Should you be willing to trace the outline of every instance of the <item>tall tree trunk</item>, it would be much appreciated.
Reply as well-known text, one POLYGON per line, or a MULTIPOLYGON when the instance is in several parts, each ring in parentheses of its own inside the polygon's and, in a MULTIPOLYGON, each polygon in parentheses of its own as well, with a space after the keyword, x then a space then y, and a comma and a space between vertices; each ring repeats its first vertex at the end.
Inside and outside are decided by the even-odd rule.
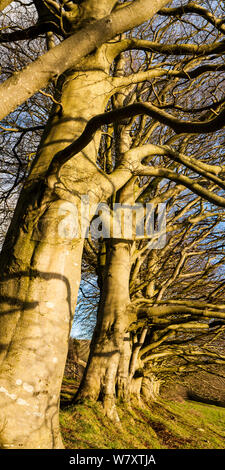
POLYGON ((85 373, 76 398, 77 401, 88 399, 96 400, 100 397, 103 402, 104 409, 107 416, 114 420, 118 420, 115 404, 115 390, 116 380, 119 363, 127 328, 130 322, 130 319, 127 313, 127 307, 130 301, 129 296, 130 254, 130 241, 111 240, 108 258, 107 270, 104 278, 97 318, 97 323, 91 344, 89 359, 85 373))
POLYGON ((99 142, 99 136, 78 155, 74 157, 63 166, 60 173, 60 179, 53 189, 48 187, 43 177, 54 155, 66 146, 83 131, 86 122, 94 115, 104 111, 109 96, 108 75, 96 66, 95 70, 85 70, 85 81, 81 72, 75 71, 66 74, 62 80, 61 105, 55 108, 45 131, 38 154, 27 182, 21 194, 1 255, 0 297, 1 301, 0 330, 0 350, 1 358, 0 381, 0 447, 5 448, 57 448, 62 447, 58 418, 59 399, 61 384, 67 353, 69 335, 75 308, 80 279, 83 239, 73 237, 74 221, 74 207, 80 208, 81 195, 88 195, 90 204, 99 202, 104 196, 106 187, 109 191, 107 179, 101 178, 94 164, 99 142))
POLYGON ((117 396, 119 400, 124 402, 128 402, 130 398, 129 375, 129 367, 132 354, 132 346, 131 341, 130 334, 129 330, 124 333, 124 338, 121 351, 118 369, 117 374, 117 396))
POLYGON ((153 374, 149 373, 148 376, 144 376, 141 385, 141 394, 146 401, 148 402, 152 402, 157 400, 159 396, 160 392, 161 380, 160 380, 153 374))

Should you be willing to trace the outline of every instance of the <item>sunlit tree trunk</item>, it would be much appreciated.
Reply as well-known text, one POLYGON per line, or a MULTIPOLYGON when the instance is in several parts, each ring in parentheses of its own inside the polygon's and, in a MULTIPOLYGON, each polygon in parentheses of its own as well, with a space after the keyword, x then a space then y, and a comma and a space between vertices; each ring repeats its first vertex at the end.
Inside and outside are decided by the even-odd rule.
POLYGON ((89 399, 96 400, 100 397, 102 401, 106 415, 114 420, 118 420, 115 404, 115 388, 118 368, 126 332, 130 319, 127 313, 127 307, 129 303, 130 250, 130 241, 124 241, 112 240, 110 243, 106 272, 104 278, 97 318, 97 323, 92 341, 88 363, 76 400, 82 400, 89 399))
POLYGON ((152 402, 157 400, 159 398, 160 392, 161 382, 154 374, 150 374, 147 376, 143 377, 142 383, 141 386, 141 394, 144 399, 148 402, 152 402))
POLYGON ((84 71, 74 71, 61 78, 61 104, 56 107, 48 123, 35 161, 30 176, 23 189, 1 255, 1 273, 0 292, 1 296, 0 341, 1 366, 0 377, 0 443, 2 448, 57 448, 62 446, 58 420, 59 397, 62 378, 67 354, 68 340, 75 308, 80 279, 83 239, 75 234, 74 207, 80 209, 82 195, 88 196, 90 204, 96 204, 111 190, 108 181, 98 173, 95 163, 99 141, 98 135, 91 144, 62 167, 59 181, 51 188, 51 180, 48 186, 44 177, 53 156, 81 134, 87 121, 94 115, 104 111, 110 91, 106 81, 107 75, 96 66, 96 70, 85 70, 85 81, 83 75, 84 71))
MULTIPOLYGON (((74 402, 82 402, 88 399, 101 401, 106 415, 114 421, 118 420, 116 405, 117 401, 128 403, 134 398, 143 399, 148 402, 156 400, 159 394, 160 382, 153 374, 147 374, 140 358, 140 352, 146 340, 148 328, 144 326, 139 333, 133 336, 130 331, 131 324, 137 319, 135 310, 131 309, 130 290, 131 260, 133 241, 112 238, 105 246, 106 255, 105 264, 100 271, 101 280, 100 284, 100 299, 97 318, 97 323, 91 344, 89 360, 79 389, 74 402)), ((130 184, 126 184, 126 188, 120 191, 120 200, 124 202, 125 195, 132 203, 132 193, 130 184)), ((149 298, 156 292, 152 281, 148 291, 149 298)), ((153 270, 153 265, 156 259, 154 251, 149 268, 153 270)))
POLYGON ((98 309, 97 322, 91 344, 88 363, 74 402, 85 402, 85 400, 101 400, 106 416, 115 421, 119 420, 116 408, 117 400, 129 403, 131 398, 143 398, 147 401, 151 402, 155 400, 159 393, 160 382, 152 374, 144 375, 143 366, 140 360, 139 354, 146 338, 147 328, 143 328, 142 333, 131 341, 131 335, 129 328, 136 317, 135 312, 131 312, 129 288, 131 261, 131 249, 132 241, 111 239, 108 243, 105 271, 100 291, 100 300, 98 309))
POLYGON ((124 331, 124 338, 121 350, 119 364, 117 374, 116 384, 117 396, 119 400, 125 402, 129 402, 130 396, 130 389, 129 372, 130 362, 132 355, 132 347, 130 333, 129 331, 124 331))

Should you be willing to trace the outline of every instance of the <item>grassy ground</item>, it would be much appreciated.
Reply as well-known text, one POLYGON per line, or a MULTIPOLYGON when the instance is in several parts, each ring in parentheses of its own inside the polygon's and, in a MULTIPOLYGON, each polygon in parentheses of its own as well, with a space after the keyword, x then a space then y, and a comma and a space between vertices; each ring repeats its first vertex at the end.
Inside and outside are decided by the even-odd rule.
MULTIPOLYGON (((134 402, 130 407, 120 404, 118 408, 121 424, 116 425, 103 416, 101 403, 88 403, 84 405, 68 406, 61 410, 60 420, 63 437, 66 448, 71 449, 225 449, 225 408, 188 401, 182 403, 160 400, 160 402, 151 405, 134 402)), ((64 390, 63 400, 65 405, 65 400, 70 396, 70 385, 68 381, 67 386, 68 393, 64 390)))

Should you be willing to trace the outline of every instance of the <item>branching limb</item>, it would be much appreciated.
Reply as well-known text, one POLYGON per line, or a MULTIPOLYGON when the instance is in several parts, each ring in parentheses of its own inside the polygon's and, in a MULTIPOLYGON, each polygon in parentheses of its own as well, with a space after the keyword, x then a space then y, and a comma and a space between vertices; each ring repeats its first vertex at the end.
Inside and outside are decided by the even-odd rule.
POLYGON ((59 27, 58 27, 56 23, 52 22, 48 22, 44 23, 37 23, 37 24, 26 29, 23 29, 15 31, 8 33, 0 34, 0 43, 6 43, 24 40, 31 40, 36 38, 40 35, 45 33, 51 31, 51 32, 60 33, 59 27))
POLYGON ((161 9, 158 13, 159 15, 168 16, 175 16, 180 17, 188 13, 193 13, 200 16, 205 19, 211 24, 224 34, 225 32, 225 27, 224 20, 220 18, 218 18, 214 15, 208 10, 200 5, 194 2, 189 2, 188 4, 173 8, 165 8, 161 9))
POLYGON ((138 175, 145 176, 159 176, 162 178, 166 178, 171 180, 186 187, 196 194, 207 200, 212 203, 220 207, 225 207, 225 198, 220 196, 204 187, 200 183, 200 181, 191 178, 177 173, 167 169, 161 168, 145 167, 142 165, 143 169, 139 168, 138 170, 136 169, 134 173, 138 175))
POLYGON ((159 43, 141 39, 131 38, 132 39, 127 38, 122 41, 115 44, 111 49, 111 53, 112 57, 124 51, 129 50, 135 49, 144 51, 149 52, 154 52, 159 53, 165 55, 185 55, 202 56, 206 56, 223 53, 225 49, 225 41, 223 40, 210 44, 199 45, 193 44, 167 44, 159 43))
POLYGON ((137 306, 138 317, 142 314, 147 315, 150 317, 155 317, 153 316, 160 317, 169 315, 180 314, 189 314, 195 316, 199 316, 203 318, 216 318, 216 317, 220 318, 225 319, 225 306, 223 306, 223 310, 222 312, 222 308, 217 309, 217 305, 213 308, 204 307, 204 303, 201 309, 194 306, 190 306, 185 304, 185 300, 182 305, 170 305, 168 302, 168 305, 162 305, 148 306, 147 298, 142 304, 142 305, 137 306))
MULTIPOLYGON (((199 122, 193 121, 182 121, 151 104, 142 102, 144 103, 135 103, 115 110, 100 114, 94 117, 89 121, 80 137, 62 151, 57 154, 52 161, 49 172, 57 170, 72 157, 79 152, 89 144, 97 130, 104 124, 109 124, 139 115, 146 114, 156 119, 160 122, 169 126, 178 133, 186 133, 190 132, 191 134, 198 133, 212 132, 219 129, 224 126, 225 108, 221 111, 220 115, 208 121, 203 121, 199 122)), ((138 149, 138 153, 143 158, 150 153, 150 146, 144 146, 138 149)), ((211 172, 214 167, 198 162, 199 171, 204 168, 210 169, 211 172)), ((181 178, 179 182, 185 185, 189 183, 190 185, 190 179, 185 180, 184 176, 182 180, 182 175, 175 175, 181 178)), ((159 174, 159 170, 155 169, 151 176, 167 176, 159 174)), ((195 163, 189 157, 185 159, 185 164, 195 163)), ((140 172, 140 174, 147 174, 148 169, 143 167, 140 172)), ((214 170, 217 171, 221 171, 220 166, 214 170)), ((137 148, 131 151, 137 154, 137 148)), ((169 176, 169 170, 164 170, 169 176)), ((160 151, 160 147, 157 146, 156 150, 160 151)), ((173 176, 173 172, 171 172, 171 176, 173 176)))

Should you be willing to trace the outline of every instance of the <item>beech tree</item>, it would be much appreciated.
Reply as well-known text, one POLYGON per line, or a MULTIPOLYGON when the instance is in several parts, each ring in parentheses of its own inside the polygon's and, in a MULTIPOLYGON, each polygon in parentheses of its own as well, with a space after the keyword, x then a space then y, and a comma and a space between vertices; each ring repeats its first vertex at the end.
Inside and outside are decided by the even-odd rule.
MULTIPOLYGON (((134 395, 139 397, 142 392, 146 398, 155 398, 159 392, 160 379, 167 373, 173 375, 176 371, 189 370, 176 360, 183 356, 185 361, 194 359, 191 370, 204 359, 203 364, 224 363, 224 352, 212 351, 199 347, 197 341, 201 336, 207 342, 207 335, 218 337, 224 330, 224 298, 223 279, 219 269, 224 267, 224 252, 221 248, 220 217, 213 210, 199 212, 199 197, 195 198, 185 204, 185 196, 181 190, 180 198, 170 198, 173 209, 171 217, 167 217, 167 232, 169 239, 165 247, 158 250, 151 249, 146 241, 106 240, 101 247, 100 256, 96 256, 97 247, 89 244, 86 254, 86 260, 90 259, 99 277, 100 296, 96 328, 93 336, 87 368, 75 401, 86 398, 103 400, 105 413, 111 418, 118 419, 115 406, 115 397, 126 402, 134 395), (125 290, 124 275, 128 277, 129 294, 125 306, 120 296, 125 290), (175 213, 174 208, 180 204, 184 207, 175 213), (217 294, 213 304, 213 294, 217 290, 217 294), (167 364, 172 355, 172 365, 167 364), (110 289, 112 278, 114 289, 110 289), (107 393, 110 384, 111 394, 107 393), (218 229, 218 236, 213 232, 218 229), (184 221, 185 211, 187 215, 184 221)), ((85 307, 93 317, 93 310, 97 309, 96 288, 92 281, 85 290, 85 307)))
MULTIPOLYGON (((198 312, 196 321, 196 305, 193 299, 193 289, 183 301, 179 296, 181 291, 179 275, 188 260, 195 264, 196 254, 193 247, 198 246, 214 229, 214 223, 219 227, 222 215, 221 211, 211 209, 207 211, 201 197, 210 201, 219 192, 205 174, 198 178, 198 183, 202 183, 197 190, 197 195, 190 199, 190 194, 180 183, 186 181, 185 185, 194 193, 196 188, 193 184, 193 171, 198 173, 199 158, 197 159, 200 144, 202 157, 208 155, 207 159, 213 164, 217 159, 220 147, 219 135, 209 141, 206 137, 197 144, 192 136, 176 136, 168 130, 159 127, 158 119, 147 121, 145 117, 140 121, 133 119, 114 128, 114 134, 110 128, 103 129, 115 143, 115 147, 109 145, 107 137, 100 162, 102 169, 124 152, 131 152, 132 144, 137 155, 137 142, 151 142, 148 146, 151 169, 137 172, 138 177, 131 178, 127 184, 115 194, 113 200, 128 205, 137 202, 163 202, 168 198, 167 231, 171 232, 166 248, 160 250, 161 255, 152 257, 152 245, 143 241, 138 243, 125 239, 105 240, 100 250, 99 257, 96 257, 96 247, 89 242, 86 248, 87 259, 97 266, 96 271, 99 278, 100 294, 96 328, 93 336, 88 364, 76 400, 99 399, 103 401, 105 412, 110 418, 118 419, 115 406, 115 396, 127 400, 133 387, 133 380, 136 369, 140 369, 138 358, 144 357, 143 364, 155 357, 147 354, 147 350, 159 354, 158 347, 174 334, 196 328, 196 332, 209 328, 208 322, 201 324, 206 301, 198 302, 198 312), (186 158, 176 160, 176 173, 171 173, 171 161, 162 156, 169 155, 168 145, 172 143, 178 149, 192 154, 192 166, 188 165, 186 158), (146 325, 154 323, 154 338, 147 347, 146 343, 149 339, 148 327, 139 328, 138 324, 146 325), (134 322, 133 331, 137 331, 134 347, 132 352, 132 338, 129 331, 134 322), (176 185, 167 182, 164 178, 169 175, 172 181, 175 177, 176 185), (154 285, 164 284, 157 296, 154 285), (173 289, 173 299, 169 298, 168 290, 172 283, 173 289), (179 253, 177 261, 173 252, 174 246, 179 253), (160 308, 160 303, 164 298, 168 300, 164 306, 160 308), (174 227, 180 227, 180 233, 173 232, 174 227), (177 248, 178 244, 184 248, 181 253, 177 248), (145 317, 136 323, 139 314, 145 317), (178 305, 174 295, 177 287, 178 305), (208 193, 203 195, 203 184, 208 193), (178 179, 184 171, 185 178, 178 179), (179 315, 183 310, 184 316, 183 320, 179 315), (186 240, 187 233, 191 238, 186 240), (172 215, 168 218, 172 207, 172 215), (145 179, 150 174, 152 178, 145 179), (146 277, 143 281, 143 271, 146 277), (176 264, 172 269, 174 260, 176 264), (138 298, 134 299, 137 292, 138 298)), ((163 105, 168 98, 168 92, 175 95, 177 82, 172 79, 164 83, 155 78, 151 83, 151 89, 146 82, 114 95, 112 106, 114 110, 130 102, 138 101, 145 92, 145 98, 153 104, 158 100, 163 105)), ((210 272, 216 270, 216 266, 207 259, 208 267, 197 270, 202 289, 205 275, 207 279, 206 283, 210 283, 210 272)), ((115 72, 122 77, 129 66, 124 57, 117 62, 115 72)), ((145 367, 144 374, 139 375, 138 383, 140 388, 143 379, 151 375, 151 386, 153 386, 153 374, 147 373, 145 367)), ((215 317, 217 313, 224 315, 224 305, 221 311, 212 302, 211 309, 215 317)), ((179 97, 188 95, 185 87, 179 89, 179 97)), ((192 269, 185 277, 196 275, 192 269)), ((212 245, 212 260, 215 254, 215 245, 212 245)), ((218 262, 220 266, 224 263, 223 255, 218 262)), ((137 56, 132 65, 137 68, 137 56)), ((207 98, 207 91, 203 90, 205 101, 207 98)))
MULTIPOLYGON (((158 375, 156 363, 169 356, 177 357, 181 355, 183 341, 183 355, 193 349, 193 355, 201 357, 204 352, 195 345, 194 336, 198 337, 200 333, 212 333, 210 318, 224 317, 224 304, 223 283, 218 272, 224 264, 224 256, 221 231, 222 211, 207 204, 199 197, 182 186, 155 177, 146 179, 133 177, 113 198, 128 207, 138 201, 156 203, 167 201, 167 244, 154 249, 154 239, 136 239, 135 229, 129 239, 125 236, 100 241, 100 245, 91 240, 87 241, 84 252, 87 265, 91 266, 98 278, 100 297, 97 318, 97 323, 91 345, 89 360, 81 385, 75 400, 94 399, 102 399, 107 416, 118 420, 115 405, 115 396, 126 401, 134 394, 139 396, 142 388, 146 397, 154 397, 159 390, 158 377, 166 370, 159 366, 158 375), (213 303, 213 291, 220 291, 216 298, 216 304, 213 303), (189 332, 190 343, 187 347, 188 335, 184 332, 189 332), (174 346, 168 346, 172 340, 174 346)), ((93 280, 90 287, 85 290, 85 304, 82 308, 90 312, 97 308, 96 287, 92 286, 93 280)), ((120 133, 115 129, 121 145, 128 145, 127 131, 134 123, 121 126, 120 133)), ((151 164, 164 169, 170 166, 170 161, 159 157, 151 158, 151 164)), ((159 131, 155 137, 151 122, 148 130, 144 126, 143 133, 154 140, 163 134, 159 131)), ((205 145, 212 158, 214 146, 218 150, 218 141, 206 140, 205 145)), ((193 159, 194 151, 194 144, 191 137, 184 136, 183 147, 191 144, 193 159)), ((102 155, 103 165, 107 158, 112 161, 108 154, 107 144, 102 155)), ((176 171, 181 172, 182 168, 178 163, 176 171)), ((217 360, 224 361, 223 357, 218 355, 217 360)), ((186 175, 193 173, 186 168, 186 175)), ((218 322, 222 329, 223 320, 218 322)), ((138 129, 138 139, 142 138, 138 129)), ((173 374, 174 366, 169 369, 173 374)), ((161 233, 155 231, 155 237, 161 233)))
MULTIPOLYGON (((218 82, 213 103, 208 96, 203 106, 197 109, 194 117, 191 109, 191 119, 186 119, 185 102, 164 104, 138 101, 107 112, 108 100, 120 90, 146 80, 173 77, 179 81, 188 80, 190 86, 196 81, 201 85, 206 73, 213 77, 223 73, 224 65, 220 55, 224 51, 222 10, 218 8, 218 15, 189 1, 186 6, 198 16, 206 43, 202 44, 202 34, 182 35, 181 44, 171 40, 171 31, 167 21, 172 25, 175 18, 190 12, 176 7, 160 11, 160 16, 166 16, 167 43, 165 38, 160 42, 160 29, 154 37, 154 27, 160 23, 158 19, 152 28, 152 37, 144 34, 144 26, 141 39, 136 37, 136 27, 151 20, 168 2, 161 0, 139 0, 120 2, 114 0, 52 1, 34 2, 32 6, 36 8, 37 22, 26 28, 19 24, 7 32, 5 22, 0 39, 1 44, 31 40, 46 33, 48 50, 32 62, 28 57, 26 66, 3 81, 0 87, 1 120, 40 90, 44 91, 51 81, 54 90, 53 99, 54 103, 37 152, 22 188, 10 227, 7 233, 1 255, 1 337, 0 408, 0 440, 2 448, 61 448, 62 444, 58 419, 59 395, 68 347, 68 342, 80 280, 83 245, 83 236, 69 237, 74 208, 80 213, 82 196, 87 196, 93 209, 100 201, 106 201, 135 176, 164 177, 190 188, 193 192, 222 207, 225 203, 220 191, 224 189, 222 166, 195 159, 169 146, 157 146, 146 141, 132 149, 122 152, 110 171, 101 170, 97 162, 102 126, 138 115, 145 115, 170 128, 177 134, 185 133, 200 134, 216 132, 224 126, 223 98, 218 82), (112 75, 112 67, 119 54, 129 50, 138 50, 151 56, 153 52, 165 57, 177 55, 183 58, 180 68, 175 60, 149 63, 145 70, 120 77, 112 75), (176 171, 143 163, 144 158, 157 154, 183 164, 219 187, 219 191, 176 171), (134 27, 133 33, 121 35, 134 27)), ((110 390, 105 395, 109 403, 108 409, 113 408, 113 382, 109 380, 110 390)), ((128 293, 128 276, 124 282, 122 312, 126 306, 128 293)), ((119 287, 111 279, 109 285, 110 292, 119 287)), ((0 1, 1 11, 12 2, 0 1)), ((124 254, 129 251, 124 247, 124 254)))

